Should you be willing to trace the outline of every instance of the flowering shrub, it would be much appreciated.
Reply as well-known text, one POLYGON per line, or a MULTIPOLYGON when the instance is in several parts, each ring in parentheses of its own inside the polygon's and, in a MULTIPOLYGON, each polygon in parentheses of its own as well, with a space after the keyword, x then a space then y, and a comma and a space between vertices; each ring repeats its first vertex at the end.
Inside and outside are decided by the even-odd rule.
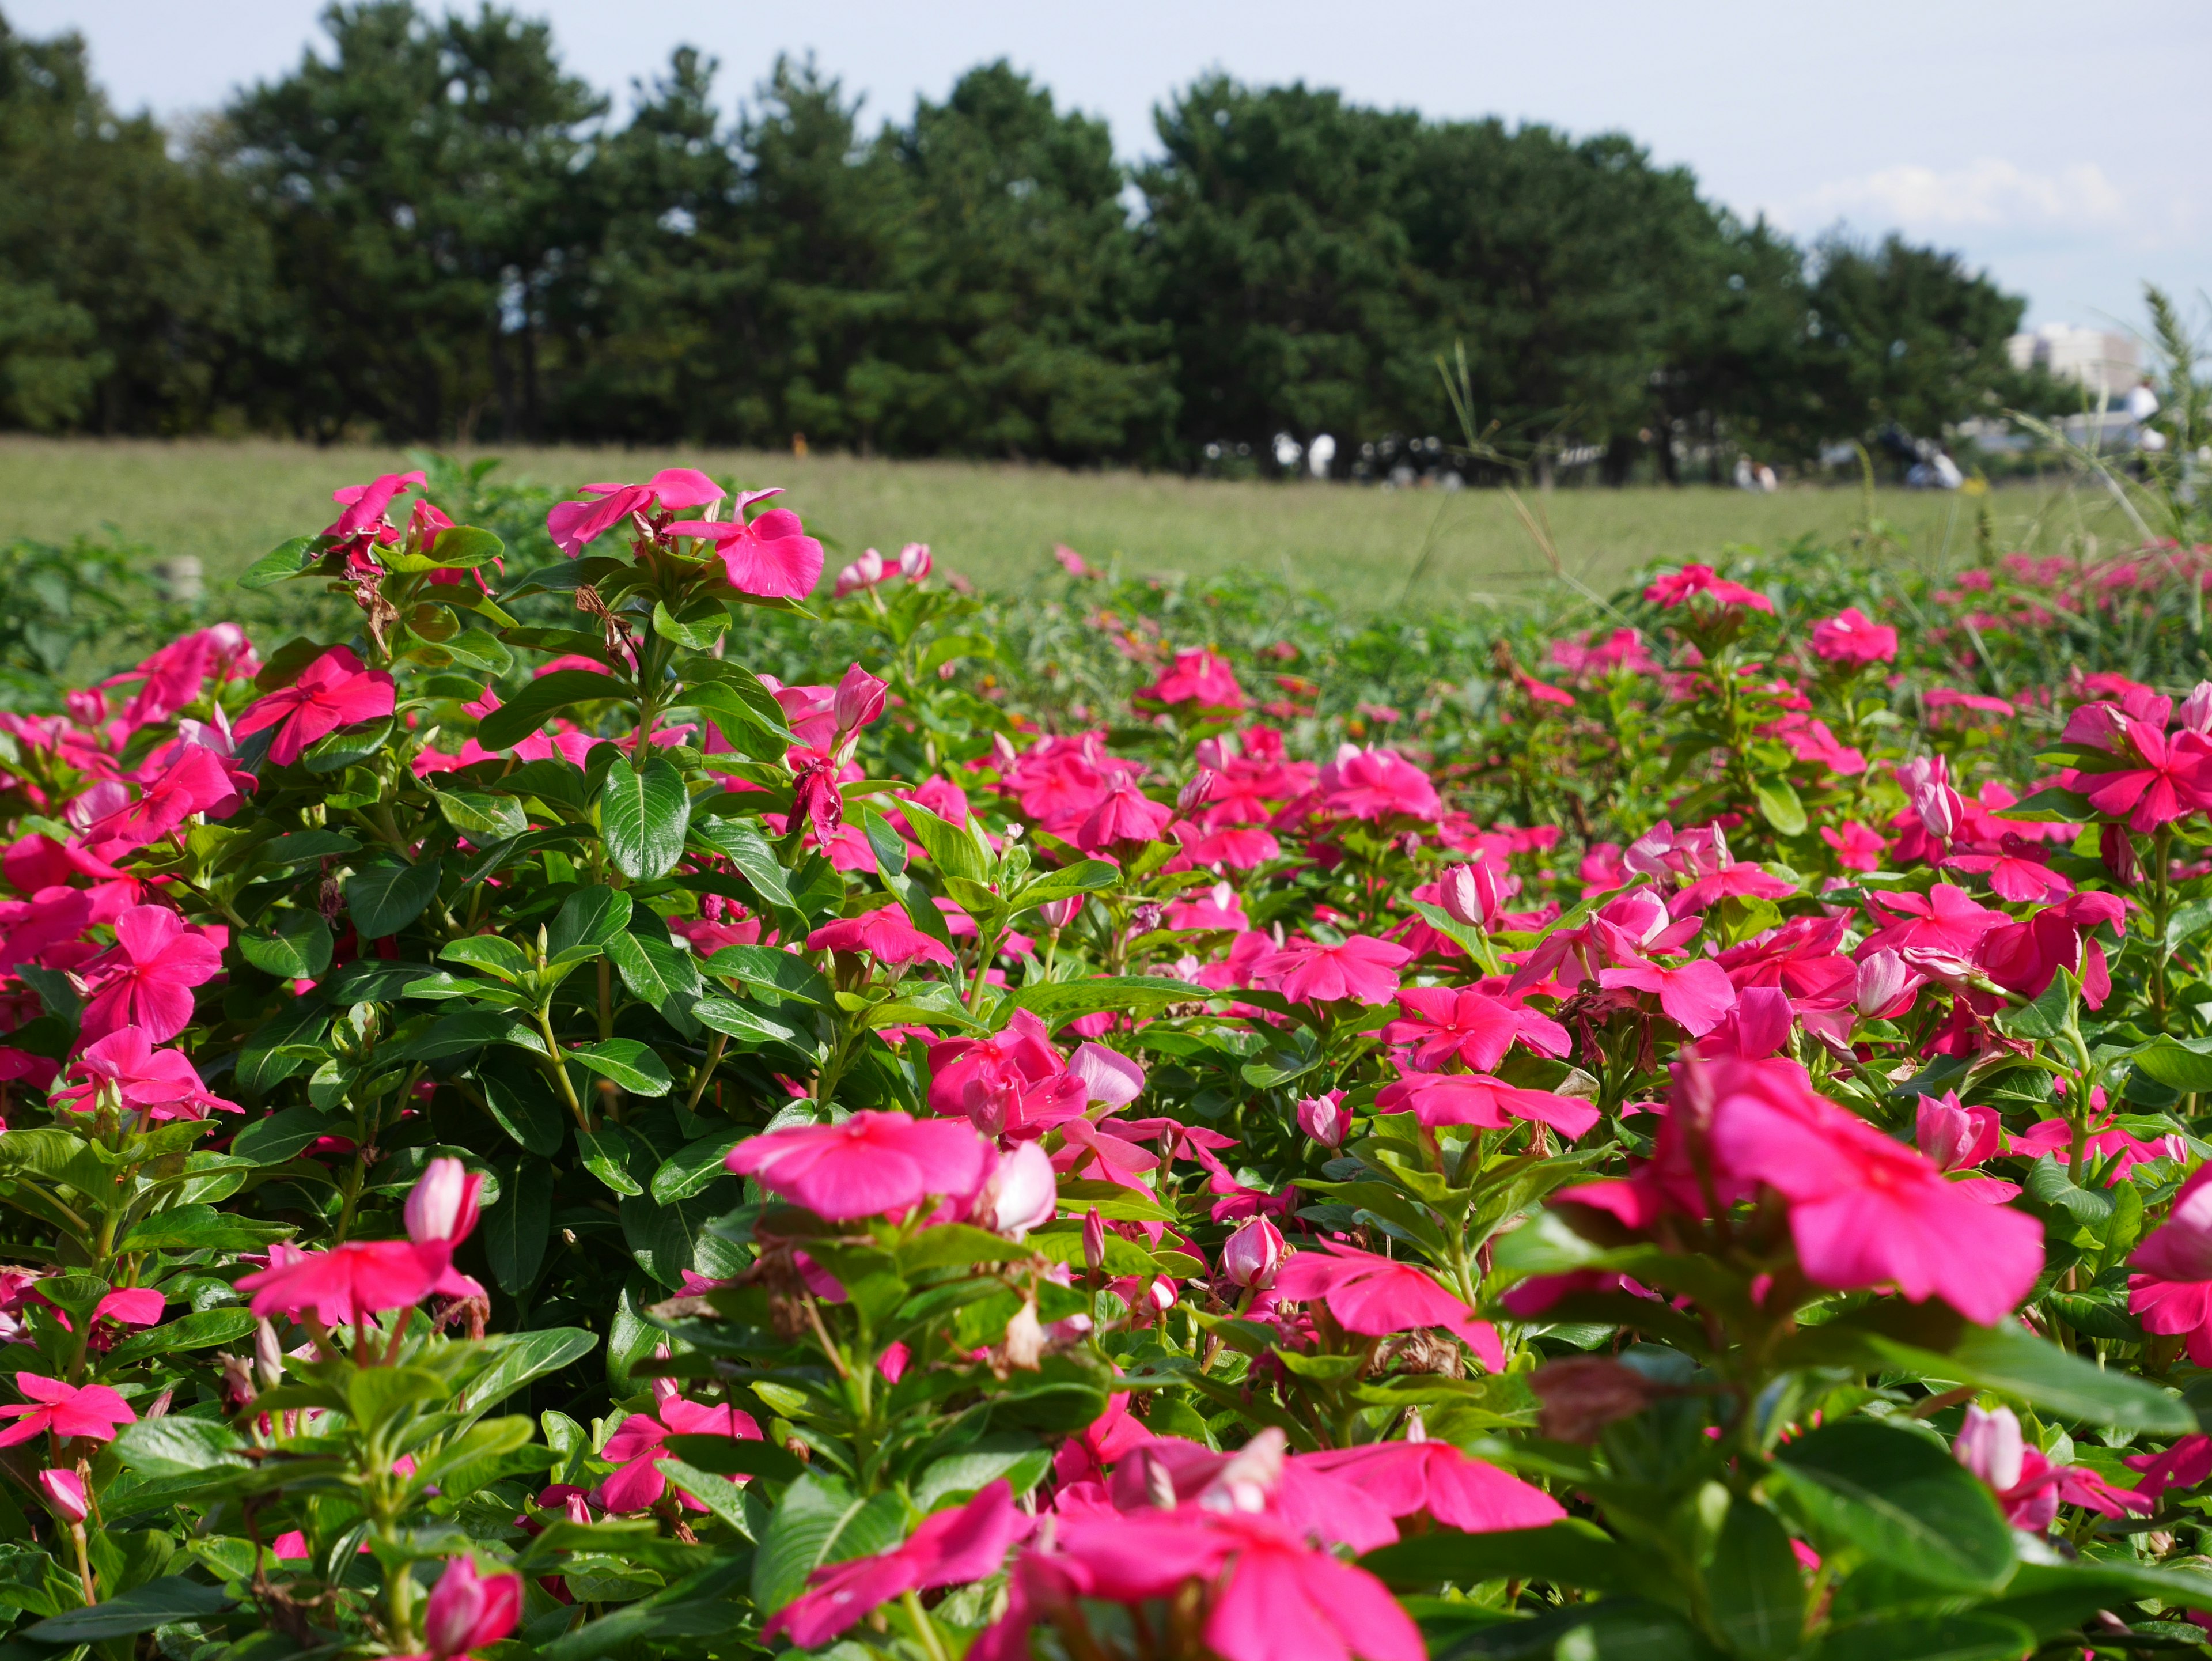
MULTIPOLYGON (((9 828, 0 912, 0 1198, 6 1205, 0 1601, 23 1652, 612 1656, 960 1656, 1991 1658, 2198 1646, 2212 1579, 2199 1550, 2212 1469, 2212 1205, 2197 1101, 2212 1085, 2212 684, 2176 698, 2112 673, 2038 682, 2045 699, 1929 685, 1941 651, 1866 597, 1814 617, 1753 565, 1659 573, 1608 624, 1540 655, 1501 638, 1483 692, 1407 721, 1404 745, 1309 749, 1328 722, 1203 639, 1130 648, 1143 682, 1083 725, 983 681, 1009 650, 920 545, 832 573, 795 512, 678 469, 554 506, 540 562, 441 510, 420 474, 338 490, 335 523, 272 553, 249 581, 319 582, 358 620, 347 641, 193 631, 51 715, 0 716, 9 828), (867 648, 794 684, 744 661, 792 620, 867 648)), ((2155 635, 2185 614, 2143 583, 2155 635)))

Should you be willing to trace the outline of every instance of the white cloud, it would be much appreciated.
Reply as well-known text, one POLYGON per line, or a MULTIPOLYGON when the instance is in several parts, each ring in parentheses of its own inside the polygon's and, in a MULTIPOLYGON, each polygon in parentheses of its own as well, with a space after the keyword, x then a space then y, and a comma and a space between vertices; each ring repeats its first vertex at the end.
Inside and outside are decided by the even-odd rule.
POLYGON ((1912 233, 1954 233, 1966 228, 2079 229, 2118 228, 2127 218, 2125 199, 2099 165, 2080 163, 2050 173, 2032 173, 2002 159, 1981 158, 1961 167, 1944 171, 1912 163, 1889 167, 1856 179, 1829 182, 1800 198, 1781 218, 1801 226, 1840 219, 1892 225, 1912 233))

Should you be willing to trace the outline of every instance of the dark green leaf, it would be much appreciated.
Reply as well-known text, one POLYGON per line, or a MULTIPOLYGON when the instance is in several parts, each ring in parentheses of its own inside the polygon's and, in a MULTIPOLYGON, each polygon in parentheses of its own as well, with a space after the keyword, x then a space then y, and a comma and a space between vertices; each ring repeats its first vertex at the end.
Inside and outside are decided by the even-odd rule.
POLYGON ((234 580, 240 587, 252 590, 263 590, 300 573, 318 553, 323 539, 316 536, 299 536, 288 540, 256 561, 234 580))
POLYGON ((476 1070, 488 1110, 511 1139, 533 1154, 549 1158, 558 1153, 566 1138, 567 1110, 540 1069, 504 1047, 485 1056, 476 1070))
POLYGON ((642 1042, 632 1039, 615 1038, 580 1046, 567 1052, 568 1057, 638 1095, 656 1097, 666 1094, 672 1086, 673 1080, 661 1057, 642 1042))
POLYGON ((655 755, 638 769, 627 758, 617 758, 609 769, 600 798, 600 824, 608 854, 617 869, 634 880, 654 880, 670 872, 682 855, 690 814, 690 799, 681 774, 667 759, 655 755))
POLYGON ((275 913, 257 929, 240 932, 236 938, 241 954, 257 968, 283 979, 319 979, 329 967, 334 941, 330 926, 316 910, 295 909, 275 913))
POLYGON ((344 897, 360 938, 365 941, 393 936, 420 916, 437 892, 441 874, 441 861, 432 858, 414 865, 393 864, 376 866, 355 873, 344 884, 344 897))
POLYGON ((1738 1497, 1731 1506, 1722 1528, 1706 1585, 1714 1623, 1734 1652, 1747 1657, 1778 1658, 1796 1649, 1805 1614, 1805 1590, 1788 1535, 1771 1512, 1750 1500, 1738 1497))
POLYGON ((69 1647, 150 1632, 160 1627, 215 1614, 228 1607, 231 1601, 221 1590, 178 1575, 155 1579, 115 1597, 42 1621, 27 1629, 24 1635, 38 1642, 69 1647))
POLYGON ((342 1116, 327 1114, 307 1106, 284 1109, 248 1125, 232 1141, 232 1154, 264 1165, 283 1164, 299 1154, 315 1141, 351 1123, 342 1116))
POLYGON ((2016 1621, 1990 1615, 1960 1614, 1887 1619, 1834 1630, 1805 1652, 1808 1661, 2018 1661, 2035 1649, 2035 1634, 2016 1621))
POLYGON ((629 700, 633 696, 625 684, 612 676, 586 670, 563 669, 540 676, 518 692, 514 700, 491 713, 478 725, 477 740, 486 750, 507 750, 541 729, 550 717, 575 703, 613 699, 629 700))
POLYGON ((857 1495, 835 1477, 811 1470, 790 1485, 761 1538, 754 1566, 752 1589, 755 1605, 765 1614, 779 1611, 799 1594, 812 1571, 820 1566, 886 1551, 903 1538, 904 1505, 895 1494, 883 1493, 866 1498, 857 1495))
POLYGON ((1848 1542, 1876 1560, 1948 1589, 1989 1592, 2001 1586, 2014 1566, 2010 1529, 1990 1493, 1931 1438, 1862 1418, 1851 1418, 1818 1429, 1778 1449, 1777 1469, 1787 1477, 1790 1495, 1831 1548, 1848 1542))
POLYGON ((487 1259, 495 1280, 508 1293, 519 1295, 536 1280, 551 1232, 552 1171, 540 1160, 501 1162, 500 1200, 483 1213, 481 1229, 487 1259))

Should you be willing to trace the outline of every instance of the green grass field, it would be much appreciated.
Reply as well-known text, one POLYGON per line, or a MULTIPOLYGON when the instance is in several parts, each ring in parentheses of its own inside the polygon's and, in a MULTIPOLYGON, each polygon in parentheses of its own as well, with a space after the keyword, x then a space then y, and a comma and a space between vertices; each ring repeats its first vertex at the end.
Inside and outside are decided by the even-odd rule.
MULTIPOLYGON (((1081 474, 1014 465, 890 461, 678 448, 653 452, 505 448, 506 474, 567 489, 586 480, 641 478, 659 465, 693 465, 756 487, 781 484, 812 531, 835 541, 831 568, 870 545, 890 551, 908 539, 931 543, 941 564, 990 587, 1016 587, 1048 570, 1055 542, 1133 573, 1265 572, 1318 587, 1354 607, 1460 605, 1528 591, 1550 575, 1535 543, 1502 491, 1388 490, 1337 484, 1228 484, 1123 472, 1081 474)), ((197 555, 215 587, 284 538, 328 523, 331 488, 410 465, 401 451, 363 447, 320 448, 277 442, 52 441, 0 438, 0 538, 61 539, 106 525, 167 555, 197 555)), ((1695 485, 1678 490, 1563 490, 1528 501, 1543 513, 1563 563, 1595 587, 1648 560, 1709 558, 1730 543, 1776 546, 1806 532, 1838 538, 1858 521, 1863 503, 1857 490, 1799 486, 1767 497, 1695 485)), ((2013 485, 1990 498, 2002 546, 2046 545, 2081 531, 2113 535, 2118 517, 2104 499, 2067 489, 2013 485)), ((1972 551, 1975 503, 1965 496, 1882 490, 1876 507, 1916 562, 1957 562, 1972 551)))

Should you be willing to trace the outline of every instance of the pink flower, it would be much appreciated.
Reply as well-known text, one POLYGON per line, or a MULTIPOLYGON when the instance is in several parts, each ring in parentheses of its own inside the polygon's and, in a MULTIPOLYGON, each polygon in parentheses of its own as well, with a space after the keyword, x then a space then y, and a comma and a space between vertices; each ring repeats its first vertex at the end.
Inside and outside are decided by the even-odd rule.
POLYGON ((125 1025, 88 1045, 71 1064, 76 1083, 54 1093, 53 1101, 79 1111, 91 1111, 99 1085, 111 1085, 125 1110, 144 1111, 152 1121, 204 1117, 210 1110, 241 1111, 238 1104, 210 1093, 192 1065, 179 1050, 155 1050, 143 1029, 125 1025))
POLYGON ((839 1124, 796 1127, 767 1133, 739 1143, 725 1159, 731 1172, 756 1178, 763 1188, 832 1222, 909 1210, 930 1196, 966 1198, 979 1190, 996 1164, 993 1148, 967 1123, 944 1120, 915 1120, 902 1111, 862 1110, 839 1124))
POLYGON ((901 907, 894 905, 825 924, 807 936, 807 949, 869 954, 886 966, 896 968, 917 961, 934 962, 949 968, 956 966, 952 955, 944 945, 915 928, 901 907))
POLYGON ((1000 1160, 979 1202, 979 1211, 992 1231, 1019 1242, 1032 1230, 1052 1220, 1057 1209, 1057 1180, 1049 1159, 1038 1141, 1023 1141, 1000 1160))
POLYGON ((873 587, 883 581, 886 574, 886 563, 882 555, 874 548, 864 550, 862 555, 840 569, 835 581, 832 599, 842 599, 853 593, 873 587))
POLYGON ((1501 875, 1486 856, 1478 856, 1472 863, 1449 867, 1438 879, 1439 905, 1455 921, 1468 927, 1495 928, 1502 911, 1504 900, 1519 887, 1511 877, 1501 875))
POLYGON ((762 1643, 770 1645, 781 1634, 796 1647, 811 1649, 830 1641, 876 1607, 909 1591, 921 1591, 981 1580, 997 1572, 1010 1548, 1029 1533, 1036 1520, 1014 1506, 1009 1482, 1002 1478, 988 1486, 963 1508, 933 1513, 899 1547, 878 1555, 823 1566, 812 1572, 805 1592, 774 1615, 762 1633, 762 1643))
POLYGON ((360 1323, 369 1315, 411 1306, 428 1297, 481 1298, 487 1295, 479 1282, 452 1268, 453 1251, 477 1220, 476 1195, 481 1179, 463 1172, 458 1159, 435 1159, 415 1186, 404 1209, 410 1238, 403 1240, 348 1241, 324 1252, 303 1253, 281 1244, 271 1249, 269 1267, 240 1279, 238 1289, 252 1293, 250 1312, 264 1317, 280 1312, 333 1326, 360 1323))
POLYGON ((424 1605, 423 1632, 429 1655, 442 1661, 497 1642, 515 1628, 523 1601, 520 1575, 508 1573, 480 1577, 468 1557, 453 1559, 424 1605))
POLYGON ((910 583, 921 583, 929 576, 933 568, 933 557, 928 544, 909 543, 902 547, 896 561, 897 570, 910 583))
POLYGON ((1319 770, 1317 789, 1322 810, 1333 816, 1380 822, 1399 817, 1435 823, 1443 818, 1443 806, 1427 775, 1392 750, 1360 749, 1347 744, 1340 748, 1335 758, 1319 770))
POLYGON ((87 964, 86 975, 98 988, 83 1009, 81 1031, 86 1040, 97 1040, 125 1027, 138 1027, 149 1043, 171 1039, 191 1022, 194 1011, 193 989, 214 977, 221 967, 220 946, 200 932, 189 930, 176 913, 157 905, 136 905, 123 911, 115 920, 116 946, 87 964))
POLYGON ((1176 653, 1171 667, 1151 685, 1134 694, 1137 699, 1171 706, 1188 703, 1209 709, 1231 710, 1244 708, 1245 698, 1227 661, 1208 651, 1195 650, 1176 653))
POLYGON ((216 818, 227 818, 240 804, 239 788, 220 757, 208 748, 191 744, 182 747, 165 768, 157 773, 137 801, 118 808, 84 827, 84 842, 110 860, 164 837, 194 814, 204 812, 216 818))
POLYGON ((1411 1111, 1421 1125, 1468 1124, 1492 1129, 1504 1129, 1516 1119, 1547 1124, 1571 1141, 1589 1130, 1600 1116, 1595 1106, 1581 1098, 1512 1086, 1503 1080, 1480 1074, 1413 1074, 1383 1087, 1376 1098, 1376 1110, 1386 1113, 1411 1111))
POLYGON ((2121 1463, 2142 1474, 2134 1491, 2147 1499, 2155 1500, 2170 1490, 2185 1491, 2197 1488, 2212 1475, 2212 1437, 2193 1433, 2183 1436, 2164 1451, 2124 1457, 2121 1463))
POLYGON ((1083 1114, 1091 1090, 1086 1076, 1072 1071, 1054 1046, 1043 1022, 1030 1011, 1016 1010, 1006 1028, 987 1039, 951 1039, 931 1045, 927 1055, 933 1075, 926 1102, 933 1113, 964 1116, 988 1135, 1030 1139, 1083 1114))
POLYGON ((340 727, 390 716, 395 710, 394 683, 389 672, 367 670, 354 652, 336 646, 313 660, 292 684, 269 694, 247 707, 232 729, 240 738, 273 726, 279 728, 268 752, 270 762, 281 766, 295 763, 307 747, 340 727))
POLYGON ((1159 839, 1173 817, 1172 809, 1146 796, 1130 774, 1117 775, 1073 837, 1077 847, 1086 852, 1113 848, 1119 843, 1140 843, 1159 839))
POLYGON ((2007 1408, 1987 1410, 1969 1404, 1953 1449, 1955 1460, 1991 1488, 2013 1526, 2039 1533, 2051 1525, 2061 1500, 2084 1506, 2109 1518, 2155 1511, 2155 1500, 2138 1492, 2117 1488, 2086 1468, 2053 1464, 2042 1452, 2026 1445, 2017 1417, 2007 1408))
POLYGON ((1899 643, 1895 628, 1875 623, 1858 608, 1852 607, 1814 626, 1811 643, 1815 654, 1827 661, 1856 670, 1874 663, 1894 661, 1899 643))
POLYGON ((832 702, 836 730, 840 734, 849 733, 873 721, 884 712, 887 696, 887 684, 854 662, 836 686, 832 702))
POLYGON ((657 510, 678 511, 720 500, 726 493, 703 473, 693 469, 664 469, 644 484, 589 484, 580 488, 585 495, 599 498, 597 502, 564 502, 555 506, 547 514, 547 529, 561 553, 573 557, 589 542, 634 514, 649 514, 657 510))
POLYGON ((40 1470, 37 1481, 42 1496, 54 1514, 66 1523, 82 1524, 90 1514, 90 1506, 82 1476, 75 1470, 49 1469, 40 1470))
POLYGON ((2191 1175, 2178 1192, 2166 1220, 2142 1240, 2130 1259, 2130 1306, 2148 1332, 2163 1335, 2186 1335, 2190 1356, 2199 1366, 2212 1366, 2212 1164, 2191 1175))
POLYGON ((1339 1089, 1322 1096, 1302 1098, 1296 1106, 1297 1125, 1310 1138, 1325 1147, 1340 1147, 1349 1129, 1352 1115, 1341 1106, 1344 1092, 1339 1089))
POLYGON ((1739 605, 1763 612, 1773 612, 1773 602, 1765 595, 1718 576, 1711 566, 1692 563, 1659 577, 1644 590, 1645 600, 1670 608, 1686 605, 1701 595, 1724 607, 1739 605))
POLYGON ((1565 1508, 1543 1491, 1482 1461, 1472 1458, 1446 1442, 1392 1441, 1297 1456, 1296 1466, 1324 1471, 1359 1488, 1395 1518, 1425 1512, 1438 1523, 1471 1533, 1544 1527, 1565 1517, 1565 1508))
POLYGON ((819 581, 825 557, 820 541, 805 534, 799 515, 787 509, 767 510, 748 522, 740 518, 726 521, 690 521, 674 523, 665 527, 668 535, 700 537, 711 541, 722 562, 728 584, 738 592, 759 597, 797 599, 810 594, 819 581))
POLYGON ((1836 855, 1838 864, 1842 869, 1864 872, 1879 870, 1888 849, 1881 834, 1858 821, 1846 821, 1840 827, 1821 826, 1820 836, 1836 855))
POLYGON ((1054 556, 1068 575, 1079 580, 1090 580, 1100 577, 1103 574, 1091 567, 1077 551, 1063 544, 1054 545, 1054 556))
POLYGON ((1443 1326, 1464 1340, 1492 1372, 1504 1371, 1504 1353, 1494 1328, 1474 1317, 1463 1303, 1419 1268, 1331 1242, 1321 1251, 1296 1252, 1278 1273, 1274 1290, 1286 1302, 1324 1301, 1332 1317, 1346 1331, 1363 1335, 1383 1335, 1418 1328, 1443 1326))
POLYGON ((1233 1232, 1223 1246, 1219 1261, 1223 1274, 1237 1287, 1264 1290, 1272 1286, 1289 1250, 1279 1229, 1265 1217, 1255 1217, 1233 1232))
POLYGON ((332 492, 332 500, 346 508, 324 534, 346 541, 385 526, 390 502, 410 489, 420 489, 427 484, 425 473, 418 470, 402 474, 384 475, 366 484, 341 487, 332 492))
POLYGON ((1365 1006, 1383 1003, 1400 989, 1397 971, 1413 955, 1407 947, 1369 935, 1354 934, 1335 946, 1309 940, 1295 940, 1254 964, 1250 973, 1255 983, 1270 987, 1291 1001, 1332 1002, 1348 1000, 1365 1006))
POLYGON ((2161 709, 2156 721, 2135 718, 2118 706, 2104 703, 2085 705, 2074 713, 2063 734, 2068 741, 2100 748, 2112 757, 2112 765, 2100 770, 2068 769, 2060 776, 2064 787, 2082 794, 2100 813, 2124 820, 2133 831, 2142 835, 2212 805, 2212 744, 2201 733, 2185 728, 2169 736, 2162 730, 2164 699, 2154 701, 2161 709))
POLYGON ((1456 1060, 1480 1073, 1494 1070, 1516 1037, 1536 1054, 1555 1057, 1566 1056, 1571 1043, 1565 1027, 1539 1013, 1473 989, 1416 988, 1401 991, 1397 1000, 1403 1017, 1383 1029, 1384 1043, 1411 1044, 1413 1065, 1425 1070, 1437 1070, 1456 1060))
POLYGON ((0 1418, 13 1418, 17 1421, 0 1433, 0 1447, 14 1445, 48 1433, 63 1442, 80 1436, 102 1441, 113 1440, 118 1425, 137 1421, 137 1415, 112 1388, 93 1384, 77 1387, 24 1371, 15 1374, 17 1388, 28 1400, 24 1403, 0 1407, 0 1418))
POLYGON ((1708 958, 1694 958, 1674 969, 1648 961, 1601 970, 1598 977, 1601 988, 1636 989, 1656 995, 1662 1012, 1695 1038, 1712 1030, 1737 1003, 1737 993, 1723 969, 1708 958))
MULTIPOLYGON (((589 1497, 590 1503, 605 1511, 624 1512, 649 1509, 659 1502, 670 1485, 656 1463, 670 1456, 665 1440, 670 1435, 717 1436, 736 1440, 761 1440, 762 1433, 752 1416, 727 1404, 700 1404, 678 1396, 673 1380, 654 1379, 653 1390, 657 1399, 653 1415, 630 1414, 602 1447, 601 1456, 620 1468, 602 1481, 589 1497)), ((678 1504, 696 1512, 708 1507, 678 1488, 678 1504)))

